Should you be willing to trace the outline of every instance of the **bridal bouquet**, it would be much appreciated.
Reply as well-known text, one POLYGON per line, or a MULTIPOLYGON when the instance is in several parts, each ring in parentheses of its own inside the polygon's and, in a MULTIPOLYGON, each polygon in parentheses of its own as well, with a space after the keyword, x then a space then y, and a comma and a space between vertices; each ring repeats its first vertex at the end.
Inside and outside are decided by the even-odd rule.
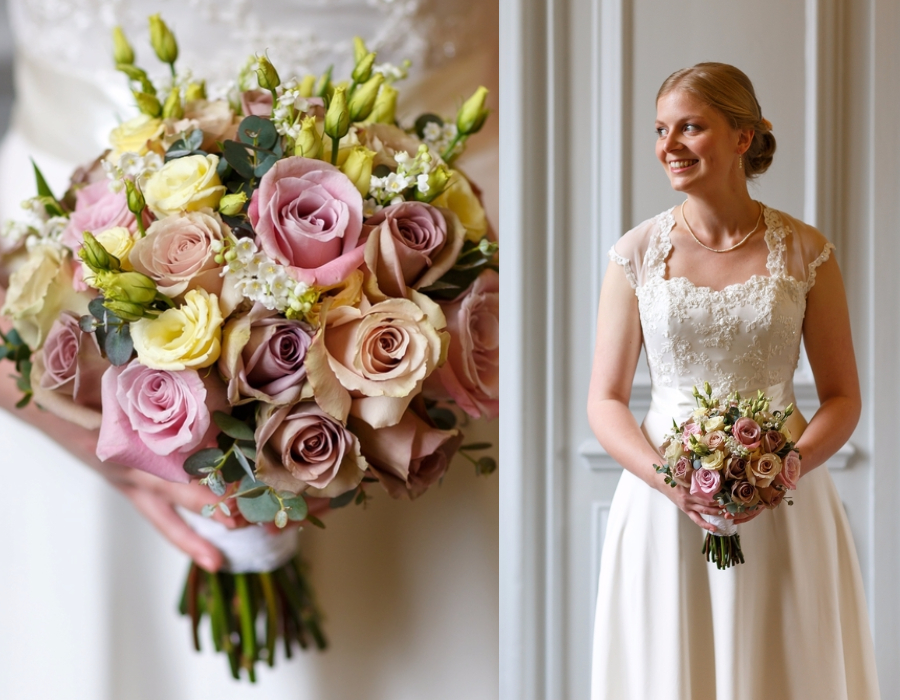
POLYGON ((15 263, 3 311, 16 329, 3 336, 2 355, 16 363, 22 390, 51 412, 99 432, 97 456, 174 481, 199 480, 219 498, 204 515, 220 510, 250 525, 214 534, 210 518, 192 524, 224 551, 228 571, 211 573, 191 565, 180 610, 191 618, 198 650, 200 620, 209 615, 214 646, 227 654, 235 678, 261 660, 274 664, 276 643, 325 646, 317 607, 303 568, 294 558, 298 524, 324 525, 309 509, 364 504, 377 483, 393 498, 415 499, 441 479, 458 450, 483 474, 496 469, 484 443, 463 445, 456 408, 474 418, 496 417, 498 410, 498 252, 475 187, 453 166, 466 141, 486 121, 485 88, 479 88, 450 122, 426 113, 405 129, 396 120, 397 88, 407 68, 378 63, 359 39, 351 78, 336 83, 330 73, 283 81, 266 56, 253 57, 224 99, 209 99, 204 83, 176 70, 177 42, 158 15, 150 19, 151 44, 171 75, 157 82, 135 64, 133 50, 120 29, 114 33, 116 67, 128 77, 140 114, 112 130, 110 150, 74 174, 65 196, 56 197, 35 165, 38 196, 26 202, 31 221, 7 225, 0 253, 15 263))
MULTIPOLYGON (((691 494, 702 494, 718 502, 725 513, 731 516, 761 508, 775 508, 784 500, 789 490, 794 490, 800 475, 800 454, 796 451, 785 423, 793 411, 792 403, 782 411, 770 411, 770 400, 760 392, 752 399, 744 399, 737 393, 724 397, 713 397, 708 381, 702 393, 693 387, 698 406, 687 420, 679 425, 673 419, 673 429, 661 447, 668 463, 654 466, 657 472, 665 474, 665 482, 673 487, 679 485, 690 489, 691 494)), ((703 514, 703 518, 717 527, 717 533, 707 533, 702 552, 721 569, 745 562, 736 525, 731 519, 703 514)))

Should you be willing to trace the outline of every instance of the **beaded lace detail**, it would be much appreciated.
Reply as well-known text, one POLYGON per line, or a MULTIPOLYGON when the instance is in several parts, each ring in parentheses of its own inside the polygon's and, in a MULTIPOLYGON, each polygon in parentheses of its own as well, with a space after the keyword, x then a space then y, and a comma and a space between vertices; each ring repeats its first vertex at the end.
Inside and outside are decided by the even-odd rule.
POLYGON ((648 363, 653 383, 688 391, 698 382, 709 381, 716 392, 751 391, 791 381, 798 361, 807 293, 814 283, 816 268, 828 259, 833 246, 829 243, 817 259, 808 265, 808 280, 798 280, 786 272, 786 237, 791 231, 778 211, 765 207, 768 275, 755 275, 744 282, 730 285, 721 290, 697 286, 685 277, 666 278, 667 259, 672 249, 670 234, 675 222, 671 209, 658 216, 643 261, 643 284, 639 285, 630 261, 612 250, 609 257, 623 267, 636 290, 648 363))
POLYGON ((611 248, 608 253, 611 260, 622 266, 629 282, 635 290, 638 286, 638 280, 630 261, 616 252, 614 248, 611 248))

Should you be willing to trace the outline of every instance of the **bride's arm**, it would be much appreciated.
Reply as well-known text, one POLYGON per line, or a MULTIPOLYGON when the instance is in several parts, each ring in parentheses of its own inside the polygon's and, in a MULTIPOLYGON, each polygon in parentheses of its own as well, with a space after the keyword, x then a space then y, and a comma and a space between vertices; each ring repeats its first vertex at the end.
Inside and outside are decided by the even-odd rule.
POLYGON ((848 441, 858 422, 861 409, 861 400, 857 369, 851 335, 850 319, 843 280, 837 263, 833 256, 818 267, 815 284, 809 292, 803 330, 805 348, 815 380, 820 405, 796 445, 802 457, 802 473, 805 474, 821 465, 848 441))
POLYGON ((662 476, 654 470, 653 464, 662 462, 663 458, 648 441, 635 420, 628 406, 635 371, 640 354, 642 339, 637 299, 622 267, 615 263, 610 263, 602 286, 599 304, 596 341, 587 410, 590 425, 600 443, 613 459, 636 476, 668 497, 699 526, 712 532, 716 529, 700 517, 700 513, 719 514, 721 508, 711 500, 691 495, 688 489, 680 486, 673 488, 665 484, 662 476))

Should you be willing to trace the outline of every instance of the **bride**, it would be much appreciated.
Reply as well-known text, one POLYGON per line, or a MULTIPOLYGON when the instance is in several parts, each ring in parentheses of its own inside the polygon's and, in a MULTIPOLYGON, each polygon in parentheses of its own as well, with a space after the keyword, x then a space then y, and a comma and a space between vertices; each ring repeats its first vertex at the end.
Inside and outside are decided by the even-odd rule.
POLYGON ((851 700, 879 698, 872 643, 858 562, 846 515, 824 462, 848 440, 859 418, 861 402, 844 289, 830 243, 812 227, 751 199, 746 182, 764 172, 772 162, 776 142, 748 78, 732 65, 703 63, 670 75, 657 94, 656 153, 674 189, 687 195, 684 203, 628 231, 610 252, 611 264, 602 288, 588 411, 591 426, 605 449, 625 468, 611 506, 602 557, 594 638, 592 698, 596 700, 754 700, 761 698, 851 700), (794 401, 792 380, 803 338, 821 404, 808 423, 796 411, 788 424, 802 458, 802 475, 791 507, 754 511, 736 517, 747 562, 720 572, 701 555, 702 533, 716 529, 701 517, 720 513, 718 504, 681 486, 670 488, 653 468, 666 432, 695 408, 691 387, 709 380, 717 394, 765 392, 780 409, 794 401), (639 427, 628 408, 632 379, 643 343, 652 376, 651 408, 639 427))
MULTIPOLYGON (((0 392, 0 448, 10 489, 0 514, 0 559, 4 562, 0 585, 0 698, 66 697, 75 700, 208 697, 237 699, 260 691, 231 681, 225 659, 207 649, 198 656, 190 646, 189 624, 174 611, 189 560, 160 536, 213 567, 219 562, 219 552, 184 526, 172 506, 178 505, 197 511, 210 496, 202 489, 159 482, 139 473, 99 464, 93 457, 93 436, 33 408, 14 410, 17 393, 4 364, 0 392), (78 462, 99 470, 104 480, 78 462)), ((333 63, 335 76, 349 74, 353 35, 361 35, 382 62, 414 61, 409 78, 401 87, 400 119, 416 116, 422 108, 452 115, 461 100, 483 83, 496 95, 497 8, 474 0, 392 2, 388 0, 245 1, 9 0, 16 45, 16 101, 12 126, 0 153, 0 218, 18 217, 18 202, 35 194, 29 157, 35 160, 58 193, 75 167, 99 155, 115 122, 135 115, 124 77, 112 71, 110 29, 122 24, 145 65, 150 65, 146 16, 159 11, 178 35, 180 63, 215 85, 233 76, 248 54, 266 52, 282 74, 320 72, 333 63)), ((301 542, 323 610, 331 648, 323 654, 311 652, 259 672, 262 691, 287 698, 403 700, 495 697, 498 679, 497 634, 497 479, 476 478, 468 462, 456 461, 443 483, 412 503, 396 503, 383 493, 368 509, 348 508, 329 514, 325 532, 303 532, 301 542)), ((485 191, 487 213, 496 225, 497 152, 496 119, 473 140, 460 164, 485 191)), ((466 436, 496 442, 496 427, 471 424, 466 436)))

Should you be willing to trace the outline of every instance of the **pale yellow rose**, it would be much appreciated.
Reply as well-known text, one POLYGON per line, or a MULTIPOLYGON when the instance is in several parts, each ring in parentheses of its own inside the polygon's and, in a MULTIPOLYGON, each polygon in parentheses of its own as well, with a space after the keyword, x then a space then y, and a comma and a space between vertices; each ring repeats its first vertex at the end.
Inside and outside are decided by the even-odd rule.
POLYGON ((12 318, 14 327, 28 346, 34 351, 41 347, 52 325, 63 310, 70 310, 79 315, 85 315, 90 297, 80 294, 73 289, 73 275, 68 256, 57 247, 48 245, 39 245, 29 252, 23 264, 11 275, 4 305, 0 314, 12 318))
POLYGON ((466 238, 471 241, 478 242, 487 235, 488 223, 483 206, 473 191, 467 178, 457 171, 451 169, 451 177, 448 186, 443 193, 431 202, 435 206, 444 207, 454 212, 466 230, 466 238))
MULTIPOLYGON (((108 253, 119 259, 122 269, 129 272, 134 269, 129 259, 129 254, 135 242, 131 232, 125 227, 114 227, 95 234, 95 238, 108 253)), ((83 278, 87 279, 93 276, 93 271, 82 261, 83 278)))
POLYGON ((685 453, 683 445, 680 440, 672 440, 665 449, 664 456, 665 456, 670 467, 673 467, 674 465, 685 453))
POLYGON ((696 409, 692 413, 692 417, 695 419, 700 419, 708 415, 709 409, 701 407, 696 409))
POLYGON ((724 465, 724 452, 717 450, 707 455, 700 458, 702 468, 709 470, 720 470, 724 465))
POLYGON ((144 365, 153 369, 178 370, 207 367, 215 363, 220 356, 223 319, 216 296, 200 288, 188 291, 184 297, 184 303, 179 307, 166 310, 154 319, 142 319, 131 324, 131 334, 139 361, 144 365))
POLYGON ((212 154, 204 156, 199 154, 174 159, 165 164, 161 169, 153 173, 145 180, 142 190, 147 204, 158 218, 185 211, 197 211, 205 207, 215 210, 225 190, 216 171, 218 163, 218 157, 212 154))
POLYGON ((709 432, 712 431, 717 431, 722 429, 724 425, 724 418, 721 416, 716 416, 711 418, 705 422, 705 430, 709 432))
POLYGON ((165 132, 165 127, 162 120, 143 114, 122 123, 110 133, 110 142, 113 149, 108 158, 115 163, 124 153, 136 153, 140 155, 145 155, 158 143, 165 132))

